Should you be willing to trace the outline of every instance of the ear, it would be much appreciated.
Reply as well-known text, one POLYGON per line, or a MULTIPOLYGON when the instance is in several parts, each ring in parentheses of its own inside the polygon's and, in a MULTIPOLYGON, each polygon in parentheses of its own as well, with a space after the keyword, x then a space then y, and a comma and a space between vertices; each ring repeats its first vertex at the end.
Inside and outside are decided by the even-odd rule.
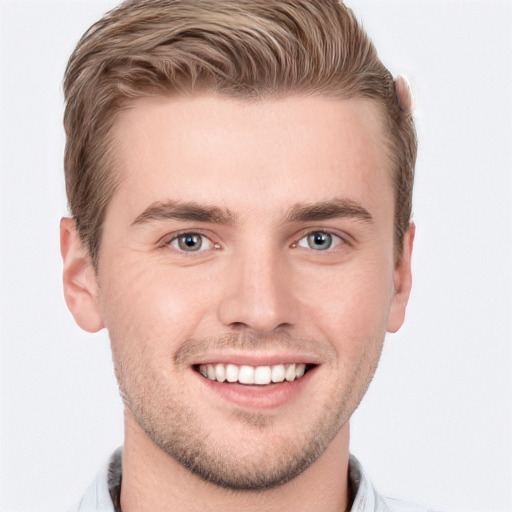
POLYGON ((406 307, 408 302, 412 284, 411 263, 412 252, 415 234, 415 227, 414 223, 410 223, 408 228, 404 236, 403 247, 402 253, 395 267, 393 278, 393 282, 394 288, 388 320, 387 330, 391 333, 397 332, 404 323, 406 307))
POLYGON ((84 330, 88 332, 97 332, 104 327, 102 319, 98 309, 98 288, 96 274, 91 262, 87 249, 83 246, 82 242, 77 232, 75 221, 71 218, 62 218, 60 224, 60 237, 61 253, 63 261, 63 284, 65 301, 77 324, 84 330))

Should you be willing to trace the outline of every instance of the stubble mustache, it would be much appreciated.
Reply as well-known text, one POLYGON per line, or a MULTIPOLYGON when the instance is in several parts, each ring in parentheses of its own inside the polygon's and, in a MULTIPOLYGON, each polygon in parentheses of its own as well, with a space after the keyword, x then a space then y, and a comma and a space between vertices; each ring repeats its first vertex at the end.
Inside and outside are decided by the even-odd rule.
POLYGON ((333 358, 335 354, 333 346, 325 341, 321 341, 307 337, 297 336, 286 333, 281 333, 259 336, 244 332, 238 333, 228 333, 218 337, 198 338, 188 339, 177 351, 174 358, 177 366, 188 366, 200 356, 210 352, 264 353, 292 351, 295 353, 313 356, 318 359, 326 361, 333 358))

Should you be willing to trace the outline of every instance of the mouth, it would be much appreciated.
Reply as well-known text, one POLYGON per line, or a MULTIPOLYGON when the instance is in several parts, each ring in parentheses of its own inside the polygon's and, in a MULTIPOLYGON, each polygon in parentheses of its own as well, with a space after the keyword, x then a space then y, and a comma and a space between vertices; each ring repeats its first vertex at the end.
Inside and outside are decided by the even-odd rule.
POLYGON ((302 379, 311 370, 316 366, 312 364, 296 363, 250 366, 252 365, 239 365, 232 363, 211 363, 207 364, 194 365, 194 369, 206 379, 222 383, 239 384, 253 386, 267 386, 272 384, 289 383, 302 379))
POLYGON ((195 375, 206 403, 215 407, 227 403, 248 410, 268 410, 294 404, 301 404, 310 399, 318 385, 317 373, 324 361, 315 354, 265 353, 261 352, 257 353, 215 353, 203 354, 190 366, 195 375))

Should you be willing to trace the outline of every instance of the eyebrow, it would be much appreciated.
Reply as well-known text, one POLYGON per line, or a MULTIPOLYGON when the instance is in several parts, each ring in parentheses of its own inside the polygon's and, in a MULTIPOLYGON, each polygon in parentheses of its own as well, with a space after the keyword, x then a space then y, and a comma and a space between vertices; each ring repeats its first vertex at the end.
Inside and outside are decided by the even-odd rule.
POLYGON ((177 220, 184 220, 229 225, 233 225, 236 219, 236 217, 230 210, 208 205, 201 205, 194 202, 168 201, 164 202, 157 202, 152 204, 147 208, 133 221, 132 225, 139 225, 154 221, 177 220))
MULTIPOLYGON (((223 209, 216 206, 202 205, 195 202, 167 201, 153 203, 147 208, 133 221, 132 225, 140 225, 154 221, 177 220, 184 220, 226 225, 233 225, 236 220, 236 215, 228 209, 223 209)), ((373 218, 369 211, 354 201, 346 199, 335 199, 328 201, 294 205, 285 215, 283 223, 304 222, 312 222, 338 218, 351 218, 367 223, 373 223, 373 218)))
POLYGON ((333 199, 333 200, 308 204, 297 204, 286 214, 284 222, 290 223, 293 222, 310 222, 319 221, 337 218, 348 218, 358 220, 367 223, 373 223, 373 218, 369 211, 357 202, 347 199, 333 199))

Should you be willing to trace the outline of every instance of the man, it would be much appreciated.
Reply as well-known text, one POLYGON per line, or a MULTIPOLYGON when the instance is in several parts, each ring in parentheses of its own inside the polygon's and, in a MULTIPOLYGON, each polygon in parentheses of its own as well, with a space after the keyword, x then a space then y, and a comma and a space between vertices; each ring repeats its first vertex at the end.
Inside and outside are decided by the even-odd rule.
POLYGON ((402 324, 411 286, 411 254, 415 230, 410 218, 416 144, 410 90, 403 80, 394 81, 350 10, 335 0, 243 1, 141 0, 126 2, 95 24, 82 38, 70 60, 65 76, 66 184, 72 217, 61 220, 65 299, 78 324, 87 331, 109 330, 116 374, 125 407, 125 442, 85 495, 77 510, 168 511, 223 510, 417 511, 428 509, 384 498, 377 494, 356 458, 349 455, 349 419, 365 393, 377 366, 386 331, 396 332, 402 324))

